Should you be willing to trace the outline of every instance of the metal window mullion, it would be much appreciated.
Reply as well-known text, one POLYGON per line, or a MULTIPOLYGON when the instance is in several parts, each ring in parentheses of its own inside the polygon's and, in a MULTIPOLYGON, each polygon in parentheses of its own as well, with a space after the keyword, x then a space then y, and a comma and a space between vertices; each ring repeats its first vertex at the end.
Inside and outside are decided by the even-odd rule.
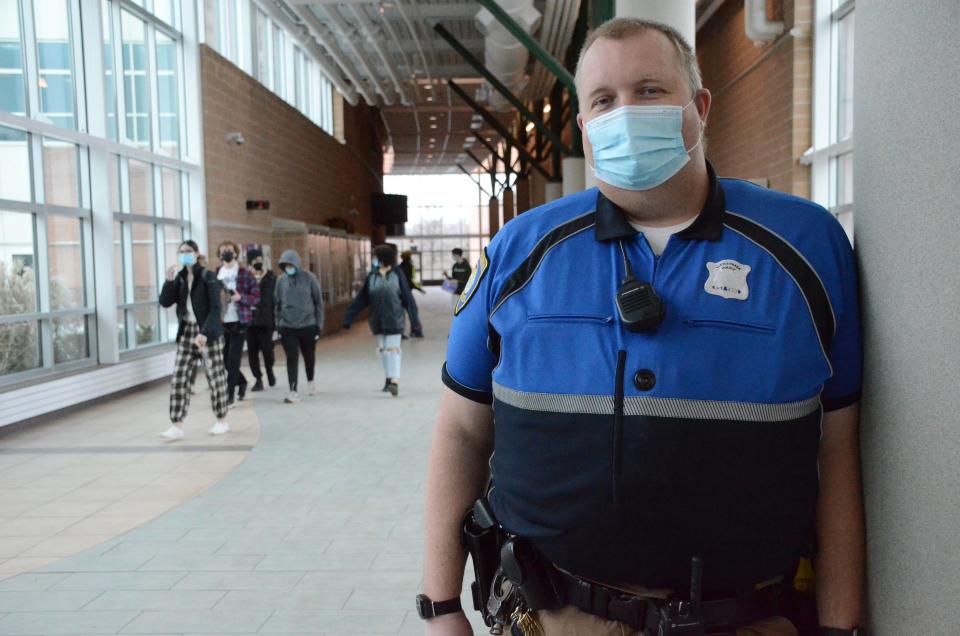
POLYGON ((829 85, 829 107, 830 111, 829 120, 829 135, 828 139, 830 144, 836 143, 838 140, 837 132, 839 120, 839 110, 838 106, 839 90, 839 78, 840 74, 839 65, 839 29, 837 23, 831 19, 829 22, 829 30, 828 37, 830 44, 829 70, 830 74, 829 85))
POLYGON ((38 53, 33 10, 36 3, 30 2, 20 2, 21 18, 23 29, 23 41, 24 65, 27 93, 27 117, 34 118, 41 112, 40 105, 38 58, 38 53))
POLYGON ((121 223, 121 249, 123 256, 124 297, 119 299, 121 303, 133 300, 134 296, 133 253, 133 239, 132 224, 128 222, 121 223))
POLYGON ((120 141, 129 139, 127 131, 127 117, 126 88, 127 76, 124 65, 124 35, 122 29, 121 10, 118 3, 111 0, 108 4, 110 14, 109 18, 112 29, 111 38, 112 45, 113 69, 117 131, 117 140, 120 141))
POLYGON ((185 234, 203 246, 206 242, 205 187, 202 167, 203 159, 203 122, 201 102, 202 93, 201 88, 199 38, 196 32, 198 22, 194 14, 203 7, 194 2, 188 2, 183 5, 184 11, 181 20, 184 36, 181 46, 184 64, 182 68, 182 79, 181 83, 184 108, 181 119, 184 123, 187 138, 186 147, 198 169, 190 171, 181 170, 181 217, 188 224, 185 234))
MULTIPOLYGON (((87 120, 86 87, 84 68, 86 57, 83 50, 84 33, 81 13, 79 4, 80 0, 70 0, 68 7, 70 14, 69 27, 72 49, 73 81, 76 124, 76 129, 81 132, 87 132, 90 128, 87 120)), ((98 112, 92 110, 88 112, 98 112)))
MULTIPOLYGON (((162 225, 156 225, 154 228, 154 234, 157 247, 155 250, 156 274, 155 279, 155 289, 160 290, 166 278, 166 227, 162 225)), ((166 342, 167 324, 167 311, 160 311, 158 306, 157 326, 158 330, 158 340, 162 342, 166 342)))
POLYGON ((855 0, 847 0, 833 11, 831 17, 834 22, 838 22, 854 11, 855 5, 855 0))
POLYGON ((146 84, 148 88, 148 100, 149 104, 148 123, 151 133, 150 149, 157 154, 162 154, 162 147, 160 135, 159 98, 159 77, 156 53, 156 32, 153 23, 145 23, 147 53, 146 84))
MULTIPOLYGON (((189 155, 190 147, 186 118, 186 92, 184 40, 174 41, 176 69, 175 73, 177 97, 177 121, 178 149, 177 158, 181 159, 189 155)), ((177 7, 175 11, 179 12, 179 3, 175 3, 177 7)))

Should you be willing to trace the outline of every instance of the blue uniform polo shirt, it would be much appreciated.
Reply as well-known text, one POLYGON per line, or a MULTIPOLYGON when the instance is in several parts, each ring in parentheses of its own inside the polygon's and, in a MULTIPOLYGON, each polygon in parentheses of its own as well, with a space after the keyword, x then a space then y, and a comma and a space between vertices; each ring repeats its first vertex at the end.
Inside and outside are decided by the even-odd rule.
POLYGON ((709 164, 710 196, 694 224, 672 237, 659 258, 618 208, 594 189, 562 198, 517 217, 501 230, 486 249, 457 307, 442 377, 447 387, 472 400, 493 405, 495 428, 490 503, 505 529, 528 538, 558 567, 597 580, 685 590, 692 556, 703 557, 705 590, 738 590, 791 571, 810 547, 818 485, 817 457, 822 413, 857 402, 861 383, 860 331, 855 263, 847 235, 828 211, 808 201, 736 180, 718 179, 709 164), (622 327, 614 298, 625 277, 624 252, 637 278, 651 282, 666 305, 666 318, 653 333, 633 333, 622 327))

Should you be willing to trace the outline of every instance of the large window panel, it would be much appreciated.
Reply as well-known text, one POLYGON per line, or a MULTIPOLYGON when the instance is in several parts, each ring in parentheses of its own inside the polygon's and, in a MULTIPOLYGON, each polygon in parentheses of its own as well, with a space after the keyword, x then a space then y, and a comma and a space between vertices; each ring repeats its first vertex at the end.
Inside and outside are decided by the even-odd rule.
POLYGON ((54 352, 54 363, 58 364, 86 359, 90 356, 89 341, 87 333, 88 325, 88 315, 77 315, 56 318, 51 321, 52 325, 54 352))
POLYGON ((118 212, 122 211, 121 203, 120 180, 120 166, 121 160, 119 155, 109 154, 107 164, 107 180, 109 192, 110 210, 114 212, 118 212))
POLYGON ((164 235, 164 271, 168 268, 179 263, 178 249, 183 240, 183 231, 180 227, 169 225, 163 227, 164 235))
POLYGON ((130 159, 128 163, 130 206, 130 213, 153 216, 153 165, 136 160, 130 159))
POLYGON ((0 323, 0 376, 32 370, 41 367, 39 328, 37 321, 0 323))
POLYGON ((68 0, 33 0, 37 46, 37 54, 39 77, 40 112, 55 125, 76 129, 76 102, 73 63, 70 8, 68 0))
POLYGON ((163 217, 178 219, 182 218, 182 201, 181 174, 179 171, 167 168, 162 168, 161 173, 161 179, 163 210, 163 217))
POLYGON ((124 290, 125 275, 123 243, 123 224, 115 221, 113 235, 114 265, 114 278, 116 299, 118 303, 122 303, 126 302, 124 290))
POLYGON ((80 207, 79 160, 79 150, 77 146, 71 143, 44 137, 43 144, 44 203, 69 207, 80 207))
POLYGON ((83 220, 73 217, 63 217, 51 215, 47 220, 47 242, 48 246, 50 307, 51 311, 86 307, 83 259, 83 220))
POLYGON ((156 300, 158 296, 156 268, 156 230, 154 224, 132 223, 132 246, 134 294, 133 302, 139 301, 156 300))
POLYGON ((38 285, 36 271, 37 261, 35 243, 35 218, 33 214, 7 211, 0 211, 0 315, 31 313, 38 312, 38 285))
POLYGON ((27 133, 16 129, 0 126, 0 199, 6 199, 20 201, 31 201, 31 187, 32 179, 30 167, 30 151, 27 133))
POLYGON ((150 122, 150 104, 146 31, 144 22, 125 11, 121 11, 122 46, 123 62, 126 139, 138 145, 149 147, 151 141, 150 122))
POLYGON ((854 45, 854 12, 850 12, 837 22, 837 51, 836 55, 837 73, 837 118, 836 141, 842 141, 851 137, 853 130, 853 81, 854 45))
POLYGON ((178 28, 178 18, 176 8, 177 0, 153 0, 153 11, 154 15, 173 27, 178 28))
POLYGON ((272 48, 272 56, 273 76, 272 89, 278 95, 284 97, 284 68, 285 46, 285 34, 281 27, 273 25, 272 48))
POLYGON ((135 346, 143 346, 159 342, 160 337, 158 317, 158 311, 159 305, 151 305, 136 308, 131 310, 134 318, 135 330, 135 346))
POLYGON ((160 141, 160 152, 169 156, 177 158, 180 154, 179 99, 178 84, 179 86, 178 58, 176 41, 157 31, 156 38, 157 84, 159 111, 160 141))
POLYGON ((0 111, 21 115, 26 115, 26 99, 24 69, 23 47, 21 33, 21 24, 18 0, 0 0, 0 111))
POLYGON ((264 86, 270 86, 270 63, 269 56, 270 52, 269 43, 270 22, 266 14, 256 8, 255 13, 256 28, 255 32, 254 51, 256 62, 256 77, 264 86))

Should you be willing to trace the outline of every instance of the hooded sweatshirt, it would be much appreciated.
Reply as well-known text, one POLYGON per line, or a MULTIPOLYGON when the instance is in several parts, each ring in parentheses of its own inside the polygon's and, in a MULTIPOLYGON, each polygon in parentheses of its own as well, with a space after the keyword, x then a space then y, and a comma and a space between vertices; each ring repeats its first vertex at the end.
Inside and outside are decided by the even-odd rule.
POLYGON ((316 326, 322 332, 324 324, 324 311, 321 288, 318 280, 313 273, 302 269, 300 257, 295 250, 285 250, 279 261, 282 272, 278 278, 275 293, 276 321, 278 328, 303 328, 316 326), (295 266, 297 271, 292 277, 283 270, 286 264, 295 266))

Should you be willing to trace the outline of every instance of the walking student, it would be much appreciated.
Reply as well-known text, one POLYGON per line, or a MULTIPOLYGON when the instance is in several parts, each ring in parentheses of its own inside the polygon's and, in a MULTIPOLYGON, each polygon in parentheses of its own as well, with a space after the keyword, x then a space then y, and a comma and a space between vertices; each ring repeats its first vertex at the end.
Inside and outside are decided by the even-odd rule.
POLYGON ((259 303, 260 290, 256 280, 247 268, 241 266, 237 260, 240 248, 231 241, 224 241, 217 247, 221 265, 216 275, 225 292, 223 317, 224 329, 224 355, 226 363, 228 382, 228 406, 232 408, 236 391, 237 400, 243 400, 247 389, 247 381, 240 369, 242 354, 247 328, 252 320, 252 310, 259 303))
POLYGON ((285 250, 278 264, 283 272, 278 279, 275 292, 275 316, 286 358, 289 390, 284 402, 295 403, 300 401, 298 390, 298 367, 299 355, 303 356, 309 395, 316 395, 314 376, 316 343, 324 326, 324 311, 321 286, 313 273, 302 269, 300 257, 295 250, 285 250))
POLYGON ((252 269, 254 277, 257 281, 260 295, 259 303, 253 308, 252 320, 247 333, 247 342, 249 366, 256 380, 251 391, 263 391, 262 374, 260 364, 260 354, 262 353, 267 380, 270 387, 275 386, 276 380, 273 369, 275 361, 273 335, 275 324, 274 293, 277 280, 271 269, 265 268, 262 251, 258 249, 249 249, 247 253, 247 263, 252 269))
POLYGON ((169 441, 178 441, 184 438, 183 422, 189 408, 192 382, 202 361, 210 389, 212 407, 216 421, 209 434, 220 435, 230 431, 225 419, 227 412, 227 380, 223 356, 220 296, 220 285, 215 275, 202 267, 198 262, 199 248, 193 240, 187 240, 180 244, 178 251, 179 264, 169 267, 159 298, 162 307, 175 306, 179 325, 176 339, 177 345, 169 406, 171 426, 160 436, 169 441))
POLYGON ((443 272, 446 279, 455 283, 456 287, 452 295, 452 304, 455 309, 460 297, 466 287, 472 273, 472 268, 464 257, 462 248, 455 248, 451 251, 454 261, 450 276, 443 272))
POLYGON ((402 352, 401 344, 404 327, 404 309, 409 313, 413 330, 418 331, 422 330, 406 276, 396 266, 396 252, 392 246, 382 245, 374 248, 374 268, 368 275, 363 287, 349 307, 343 319, 343 328, 349 329, 357 314, 369 307, 369 325, 378 342, 378 349, 386 376, 383 391, 391 393, 395 398, 398 394, 402 352))

